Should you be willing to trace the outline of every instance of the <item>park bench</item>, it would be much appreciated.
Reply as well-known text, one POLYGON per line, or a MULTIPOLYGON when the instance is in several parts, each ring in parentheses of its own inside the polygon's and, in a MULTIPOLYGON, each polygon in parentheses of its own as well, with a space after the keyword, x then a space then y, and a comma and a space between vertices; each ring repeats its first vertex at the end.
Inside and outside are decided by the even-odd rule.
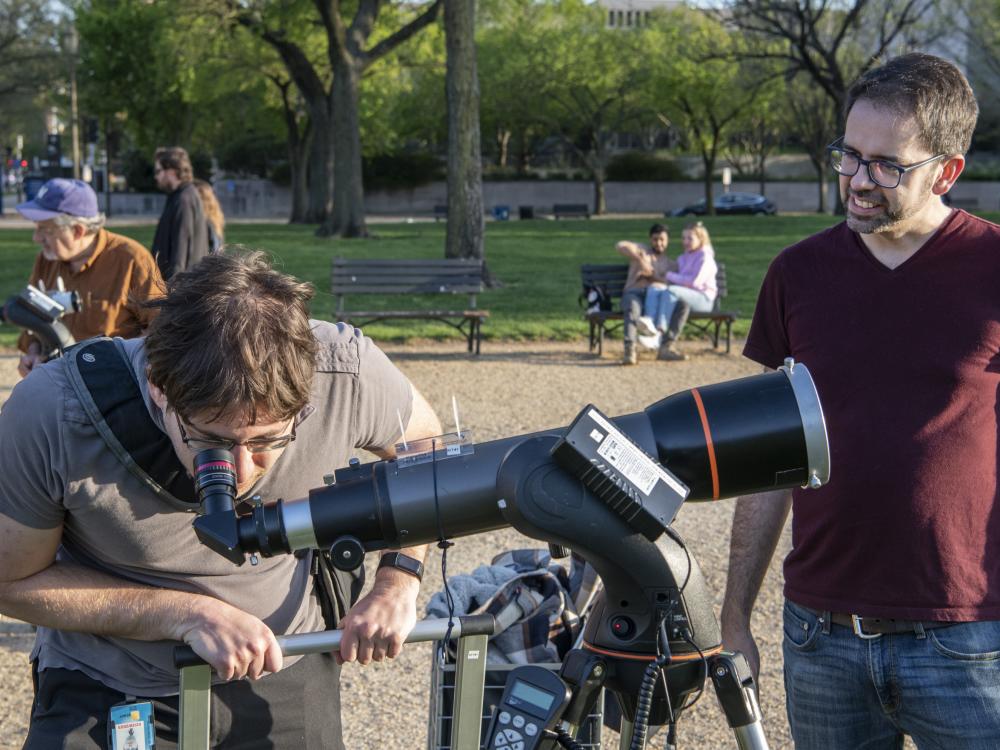
MULTIPOLYGON (((585 264, 580 267, 583 286, 602 286, 612 304, 612 310, 589 312, 584 316, 589 325, 589 344, 591 352, 597 351, 599 357, 603 351, 603 341, 606 335, 622 328, 624 316, 620 309, 621 298, 628 271, 628 264, 585 264)), ((721 326, 725 326, 726 354, 731 352, 731 327, 739 313, 722 309, 722 301, 727 295, 726 271, 724 263, 719 263, 716 279, 718 293, 711 312, 691 312, 688 323, 699 335, 712 341, 714 348, 718 349, 721 326)))
POLYGON ((469 352, 480 353, 482 320, 489 317, 489 311, 476 308, 476 295, 484 290, 483 260, 459 259, 422 260, 358 259, 337 258, 333 259, 331 279, 331 290, 336 299, 335 319, 339 322, 344 321, 361 328, 371 322, 404 319, 421 319, 441 321, 461 332, 466 338, 469 352), (414 308, 406 309, 346 309, 346 296, 367 295, 450 295, 469 294, 469 307, 464 309, 414 308))
POLYGON ((436 204, 433 209, 433 214, 435 222, 442 220, 447 220, 448 210, 447 205, 441 204, 436 204))
POLYGON ((565 204, 554 204, 553 209, 553 214, 555 219, 570 217, 575 217, 590 218, 590 212, 587 204, 573 204, 567 203, 565 204))

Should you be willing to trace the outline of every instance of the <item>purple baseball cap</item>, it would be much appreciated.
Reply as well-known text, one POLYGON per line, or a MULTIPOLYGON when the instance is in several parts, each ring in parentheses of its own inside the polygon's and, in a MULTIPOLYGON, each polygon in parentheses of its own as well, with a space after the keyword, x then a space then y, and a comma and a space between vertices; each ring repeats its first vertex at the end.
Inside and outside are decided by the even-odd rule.
POLYGON ((90 218, 99 215, 98 200, 95 192, 85 181, 73 179, 55 178, 43 184, 37 193, 34 199, 16 206, 16 210, 28 220, 39 222, 54 218, 61 214, 90 218))

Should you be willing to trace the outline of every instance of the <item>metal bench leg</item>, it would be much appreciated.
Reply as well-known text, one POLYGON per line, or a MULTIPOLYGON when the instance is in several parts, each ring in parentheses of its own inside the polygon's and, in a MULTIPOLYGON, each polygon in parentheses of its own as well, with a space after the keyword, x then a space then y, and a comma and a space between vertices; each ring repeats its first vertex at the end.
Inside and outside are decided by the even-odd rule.
POLYGON ((467 349, 468 353, 472 353, 474 349, 474 343, 476 327, 476 319, 472 318, 469 320, 470 324, 468 333, 466 334, 467 342, 467 349))
POLYGON ((475 354, 478 356, 481 350, 481 332, 482 320, 477 318, 476 323, 476 341, 475 354))
POLYGON ((463 748, 479 748, 481 739, 484 690, 487 661, 488 635, 461 636, 458 643, 458 659, 455 677, 455 690, 451 745, 456 750, 463 748))
POLYGON ((726 320, 726 353, 729 354, 731 350, 731 327, 732 321, 726 320))
POLYGON ((209 744, 211 689, 211 668, 207 665, 202 665, 180 669, 180 685, 178 745, 179 750, 208 750, 209 744))
POLYGON ((598 325, 598 353, 598 357, 601 357, 603 354, 603 344, 605 328, 603 321, 598 325))
POLYGON ((715 321, 714 326, 713 349, 718 350, 720 328, 721 326, 721 321, 715 321))

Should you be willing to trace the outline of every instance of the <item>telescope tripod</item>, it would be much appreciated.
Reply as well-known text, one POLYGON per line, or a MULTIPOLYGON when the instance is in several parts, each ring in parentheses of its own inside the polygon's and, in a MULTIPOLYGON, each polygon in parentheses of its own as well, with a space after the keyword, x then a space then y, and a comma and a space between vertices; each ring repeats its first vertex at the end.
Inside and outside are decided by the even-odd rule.
MULTIPOLYGON (((740 750, 770 750, 762 726, 762 716, 756 694, 754 681, 747 660, 741 653, 724 651, 707 658, 702 662, 707 673, 702 678, 711 678, 721 707, 740 750)), ((599 656, 584 649, 573 649, 565 658, 560 676, 571 688, 572 697, 560 720, 566 735, 573 736, 582 719, 593 711, 595 702, 602 694, 600 689, 614 668, 607 657, 599 656)), ((639 713, 633 722, 623 715, 620 728, 620 750, 641 750, 647 746, 648 699, 644 705, 641 699, 639 713)), ((681 687, 680 700, 686 700, 687 696, 699 688, 697 682, 681 687)), ((660 682, 658 666, 650 661, 651 667, 646 669, 654 684, 660 682)), ((553 738, 544 748, 572 747, 553 738)), ((674 750, 673 731, 669 731, 664 750, 674 750)), ((679 716, 672 716, 673 721, 667 726, 672 730, 679 716)), ((672 704, 677 702, 677 696, 668 696, 672 704)), ((669 669, 669 665, 663 664, 662 669, 669 669)), ((653 697, 650 689, 648 697, 653 697)))

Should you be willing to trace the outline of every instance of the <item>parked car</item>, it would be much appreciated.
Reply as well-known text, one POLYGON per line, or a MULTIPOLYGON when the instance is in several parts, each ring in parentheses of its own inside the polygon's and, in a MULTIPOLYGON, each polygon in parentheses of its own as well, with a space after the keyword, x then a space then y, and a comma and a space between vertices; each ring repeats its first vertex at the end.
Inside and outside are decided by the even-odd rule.
MULTIPOLYGON (((717 195, 714 199, 715 212, 720 215, 735 214, 770 215, 776 214, 776 206, 766 197, 758 194, 733 192, 717 195)), ((706 214, 706 203, 703 199, 695 203, 673 210, 667 215, 674 216, 701 215, 706 214)))

